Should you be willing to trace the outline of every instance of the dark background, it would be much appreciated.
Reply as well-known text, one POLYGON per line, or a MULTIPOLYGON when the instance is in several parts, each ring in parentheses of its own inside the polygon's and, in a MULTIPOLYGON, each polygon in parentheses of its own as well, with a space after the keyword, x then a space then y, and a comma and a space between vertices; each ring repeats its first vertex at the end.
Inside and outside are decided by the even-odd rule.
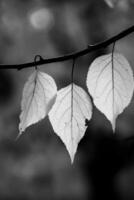
MULTIPOLYGON (((16 142, 15 139, 18 134, 18 129, 20 109, 20 105, 23 87, 28 77, 34 69, 30 68, 19 71, 15 70, 0 70, 0 199, 29 200, 76 200, 83 200, 114 199, 129 200, 134 199, 134 98, 128 108, 117 118, 116 133, 113 135, 110 122, 94 107, 93 116, 84 137, 81 141, 73 165, 70 164, 70 159, 65 147, 59 138, 53 131, 48 118, 28 128, 22 136, 16 142)), ((94 44, 104 40, 116 34, 134 24, 134 0, 117 0, 114 8, 110 8, 104 0, 4 0, 0 0, 0 64, 14 64, 33 61, 35 55, 39 54, 44 58, 49 58, 69 53, 86 48, 88 44, 94 44)), ((55 63, 39 67, 43 71, 52 75, 55 79, 59 89, 70 83, 71 66, 72 62, 69 61, 61 63, 55 63)), ((110 46, 106 49, 101 50, 77 59, 75 69, 75 82, 87 90, 85 84, 88 67, 96 56, 108 53, 112 50, 110 46)), ((134 34, 132 34, 116 43, 116 51, 122 53, 129 61, 134 70, 134 34)))

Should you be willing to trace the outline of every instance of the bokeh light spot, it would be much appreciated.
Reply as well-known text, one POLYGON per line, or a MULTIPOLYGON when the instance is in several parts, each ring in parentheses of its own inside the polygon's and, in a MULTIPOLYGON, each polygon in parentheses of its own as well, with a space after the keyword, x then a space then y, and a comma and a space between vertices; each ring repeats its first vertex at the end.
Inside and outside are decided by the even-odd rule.
POLYGON ((45 8, 43 8, 32 12, 29 17, 30 23, 34 29, 40 30, 45 29, 47 30, 51 28, 54 22, 54 18, 52 13, 49 9, 45 8))

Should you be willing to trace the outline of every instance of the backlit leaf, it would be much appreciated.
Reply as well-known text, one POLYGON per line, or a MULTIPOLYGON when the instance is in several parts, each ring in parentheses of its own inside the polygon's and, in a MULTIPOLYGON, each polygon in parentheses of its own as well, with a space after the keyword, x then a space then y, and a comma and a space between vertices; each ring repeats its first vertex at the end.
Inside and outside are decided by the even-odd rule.
POLYGON ((30 76, 24 87, 23 92, 22 100, 21 105, 21 109, 22 111, 20 117, 19 131, 20 131, 19 135, 29 126, 35 123, 36 123, 45 117, 48 113, 52 107, 55 101, 57 90, 57 88, 55 82, 51 76, 43 72, 41 72, 37 70, 35 70, 30 76))
POLYGON ((120 54, 114 53, 112 58, 112 54, 105 55, 98 58, 94 60, 89 69, 87 77, 87 86, 90 94, 92 95, 94 103, 99 110, 106 115, 106 116, 110 121, 112 124, 113 131, 115 131, 115 127, 116 119, 119 114, 123 112, 124 108, 128 106, 131 100, 133 93, 134 87, 134 83, 133 74, 130 66, 128 62, 124 56, 120 54))
POLYGON ((86 128, 85 121, 86 119, 90 120, 92 115, 92 105, 90 99, 90 98, 86 92, 80 87, 75 84, 70 84, 70 85, 58 91, 56 101, 54 105, 49 114, 50 121, 55 132, 61 139, 65 145, 69 153, 71 158, 71 162, 73 162, 75 153, 76 153, 77 147, 79 142, 84 135, 86 128))

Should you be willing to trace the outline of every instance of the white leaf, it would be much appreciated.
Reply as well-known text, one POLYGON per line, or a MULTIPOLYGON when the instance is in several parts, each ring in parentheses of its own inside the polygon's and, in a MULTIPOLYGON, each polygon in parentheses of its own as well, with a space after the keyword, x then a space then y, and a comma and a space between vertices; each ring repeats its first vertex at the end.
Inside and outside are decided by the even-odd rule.
POLYGON ((24 87, 23 91, 23 95, 21 105, 21 109, 22 111, 20 117, 20 122, 19 127, 20 133, 19 135, 29 126, 37 122, 45 117, 48 113, 52 107, 55 101, 57 92, 57 88, 55 82, 51 76, 45 73, 35 70, 30 76, 24 87))
POLYGON ((85 121, 86 119, 90 120, 92 115, 92 106, 89 95, 80 87, 73 83, 66 87, 58 91, 56 101, 54 105, 49 114, 50 121, 55 132, 61 139, 65 145, 69 153, 71 158, 71 162, 73 162, 75 153, 76 153, 77 147, 79 142, 84 135, 86 128, 85 121))
POLYGON ((119 114, 123 112, 124 108, 127 107, 131 100, 133 94, 134 88, 134 84, 133 73, 129 64, 125 57, 120 54, 114 53, 112 59, 112 54, 105 55, 98 58, 94 60, 89 69, 87 77, 87 86, 90 94, 92 95, 94 103, 99 110, 106 115, 106 116, 110 121, 112 124, 113 131, 115 131, 115 125, 116 119, 119 114))

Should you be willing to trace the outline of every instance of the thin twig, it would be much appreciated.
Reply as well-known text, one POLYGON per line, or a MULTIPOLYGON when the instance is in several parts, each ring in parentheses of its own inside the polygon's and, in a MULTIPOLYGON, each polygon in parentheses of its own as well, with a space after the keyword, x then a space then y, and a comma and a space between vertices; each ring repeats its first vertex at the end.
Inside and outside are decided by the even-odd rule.
MULTIPOLYGON (((114 43, 119 40, 134 32, 134 26, 131 26, 131 27, 112 37, 102 42, 98 43, 94 45, 89 45, 88 48, 82 49, 84 50, 79 51, 69 54, 57 57, 50 58, 46 59, 41 58, 40 60, 36 62, 36 65, 41 65, 51 63, 66 61, 72 59, 83 56, 94 51, 97 51, 99 49, 104 48, 108 46, 113 43, 114 43)), ((24 68, 35 67, 35 62, 27 62, 29 63, 18 64, 14 64, 10 65, 2 64, 0 65, 0 69, 16 69, 20 70, 24 68)))

